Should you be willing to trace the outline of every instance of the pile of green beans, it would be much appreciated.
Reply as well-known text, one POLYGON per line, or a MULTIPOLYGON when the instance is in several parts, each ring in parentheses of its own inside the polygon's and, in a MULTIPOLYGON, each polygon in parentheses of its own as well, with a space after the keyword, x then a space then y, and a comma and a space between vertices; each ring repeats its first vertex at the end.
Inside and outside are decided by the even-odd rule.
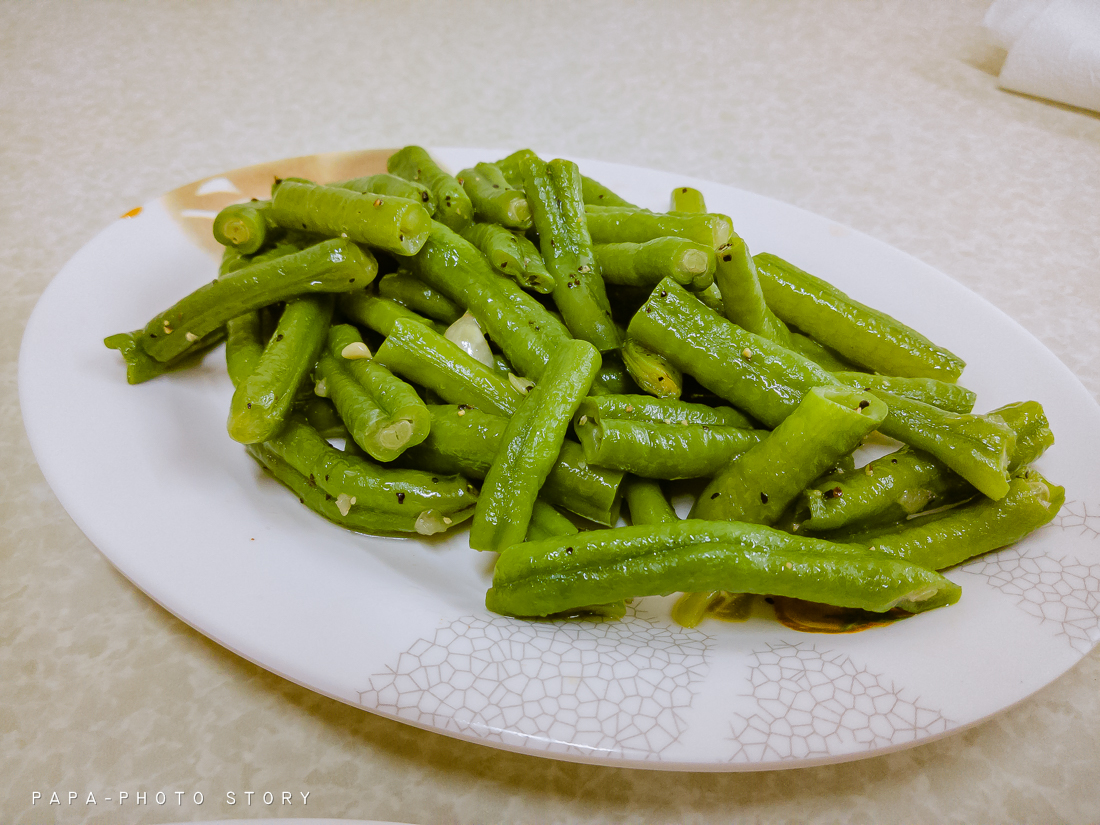
POLYGON ((469 547, 498 553, 487 608, 511 616, 620 618, 632 597, 685 593, 673 616, 691 625, 735 602, 746 616, 754 593, 879 613, 917 613, 957 602, 961 589, 939 571, 1020 539, 1055 517, 1065 494, 1031 465, 1054 441, 1041 405, 1028 400, 976 415, 976 394, 959 384, 963 359, 902 323, 771 253, 753 254, 727 215, 708 212, 702 192, 686 186, 671 191, 668 213, 639 208, 563 159, 545 160, 528 148, 451 174, 419 146, 394 152, 385 173, 332 182, 277 178, 270 199, 230 205, 213 220, 214 237, 226 247, 219 276, 136 329, 104 340, 122 355, 130 384, 189 367, 222 340, 233 387, 226 432, 317 515, 360 533, 431 535, 470 521, 469 547), (860 447, 875 432, 898 443, 885 455, 856 467, 860 447), (663 482, 695 485, 689 518, 680 519, 663 482), (630 526, 618 526, 623 502, 630 526))

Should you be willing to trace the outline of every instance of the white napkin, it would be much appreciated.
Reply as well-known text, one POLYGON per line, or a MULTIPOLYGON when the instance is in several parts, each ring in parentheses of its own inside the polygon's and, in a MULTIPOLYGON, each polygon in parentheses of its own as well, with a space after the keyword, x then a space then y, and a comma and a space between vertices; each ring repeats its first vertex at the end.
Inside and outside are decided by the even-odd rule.
POLYGON ((996 43, 1009 51, 1000 73, 999 84, 1003 88, 1100 112, 1100 0, 996 0, 983 20, 996 43))

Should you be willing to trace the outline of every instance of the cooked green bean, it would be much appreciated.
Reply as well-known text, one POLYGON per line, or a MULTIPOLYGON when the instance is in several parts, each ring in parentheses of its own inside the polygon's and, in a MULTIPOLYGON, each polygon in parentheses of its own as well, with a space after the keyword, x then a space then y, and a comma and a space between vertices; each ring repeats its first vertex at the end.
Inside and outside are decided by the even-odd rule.
POLYGON ((436 219, 455 231, 461 231, 473 218, 473 207, 461 184, 437 164, 423 148, 416 146, 408 146, 393 154, 387 161, 387 170, 392 173, 408 180, 424 184, 431 191, 437 206, 436 219))
POLYGON ((742 238, 734 234, 728 243, 718 250, 715 282, 721 293, 725 317, 748 331, 761 336, 790 349, 790 331, 766 304, 755 265, 748 247, 742 238))
POLYGON ((525 377, 537 381, 552 353, 558 350, 570 336, 564 325, 513 281, 496 273, 475 246, 437 222, 429 239, 419 253, 410 260, 411 267, 418 277, 471 312, 489 338, 499 346, 512 365, 525 377))
POLYGON ((674 399, 659 399, 647 395, 625 394, 610 394, 599 396, 590 396, 583 401, 578 409, 578 414, 596 418, 629 420, 670 424, 692 424, 715 425, 748 429, 754 426, 752 421, 743 414, 731 407, 692 403, 674 399))
POLYGON ((527 533, 527 540, 531 541, 577 534, 579 530, 569 519, 560 513, 551 505, 539 498, 535 500, 527 533))
POLYGON ((605 282, 619 286, 654 287, 663 277, 671 277, 684 286, 698 291, 708 288, 714 281, 716 258, 714 250, 706 245, 682 238, 664 237, 641 243, 619 243, 595 244, 592 249, 605 282))
POLYGON ((383 298, 364 290, 357 290, 337 296, 337 307, 347 318, 384 336, 388 336, 392 330, 393 324, 398 320, 409 320, 440 331, 432 320, 424 317, 397 302, 387 298, 383 298))
POLYGON ((225 349, 227 372, 235 388, 250 375, 258 363, 264 348, 264 339, 262 334, 260 312, 251 311, 229 321, 226 326, 226 345, 225 349))
POLYGON ((250 255, 259 251, 274 235, 275 224, 271 217, 270 201, 253 201, 246 203, 233 204, 224 208, 215 216, 213 224, 213 234, 216 240, 225 246, 234 248, 243 255, 250 255))
POLYGON ((594 244, 631 242, 642 243, 661 237, 674 236, 694 241, 716 250, 728 243, 733 233, 732 224, 728 217, 714 214, 680 214, 656 213, 625 207, 587 206, 586 210, 589 233, 594 244))
POLYGON ((670 198, 670 212, 679 213, 698 214, 707 212, 704 196, 699 190, 689 187, 677 187, 672 190, 670 198))
POLYGON ((859 303, 837 288, 773 255, 761 254, 754 257, 765 300, 778 317, 860 366, 888 375, 935 378, 955 382, 966 364, 960 358, 889 315, 859 303))
POLYGON ((292 254, 243 267, 217 279, 195 291, 152 319, 142 332, 141 343, 146 352, 159 361, 170 361, 190 349, 198 340, 220 328, 231 319, 250 311, 301 294, 315 292, 345 292, 368 285, 377 273, 377 263, 372 255, 346 239, 332 239, 292 254))
POLYGON ((730 463, 726 469, 709 483, 693 506, 691 517, 712 520, 718 519, 765 524, 773 524, 800 492, 842 457, 852 452, 887 416, 887 406, 873 395, 840 388, 815 388, 807 393, 797 408, 766 437, 730 463))
POLYGON ((596 417, 581 414, 576 417, 575 431, 585 453, 585 459, 590 465, 623 470, 645 478, 662 479, 708 478, 722 471, 732 460, 757 444, 768 432, 762 431, 704 424, 657 423, 632 420, 596 417))
POLYGON ((726 591, 786 596, 827 604, 884 612, 896 607, 909 612, 920 612, 956 602, 960 594, 959 586, 930 570, 887 555, 805 537, 792 536, 760 525, 686 520, 673 523, 592 531, 574 536, 517 544, 504 550, 495 567, 492 587, 486 595, 487 609, 514 616, 545 616, 589 604, 606 603, 620 599, 685 591, 726 591))
POLYGON ((463 230, 462 237, 477 246, 497 271, 513 279, 522 286, 544 294, 552 293, 554 281, 547 271, 537 250, 522 234, 516 233, 496 224, 474 222, 463 230))
POLYGON ((534 502, 560 452, 570 420, 599 370, 600 355, 589 342, 574 340, 568 342, 552 357, 540 382, 531 390, 521 407, 508 422, 500 447, 486 476, 470 532, 470 547, 480 550, 501 550, 525 537, 534 502))
POLYGON ((288 302, 280 318, 275 333, 265 346, 253 369, 237 385, 231 401, 227 427, 230 437, 239 442, 247 444, 266 441, 281 429, 293 403, 296 393, 315 365, 327 335, 333 311, 334 300, 332 295, 307 295, 288 302))
POLYGON ((505 179, 499 168, 492 164, 479 163, 475 167, 461 170, 456 177, 469 197, 473 207, 475 217, 486 222, 510 228, 524 230, 531 228, 532 224, 531 211, 524 194, 520 189, 511 187, 505 179))
POLYGON ((669 523, 679 520, 675 511, 656 480, 630 476, 624 479, 623 496, 628 508, 631 521, 634 525, 669 523))
POLYGON ((451 403, 468 405, 487 412, 508 415, 513 414, 523 400, 522 394, 508 381, 501 378, 494 369, 475 359, 455 343, 419 324, 399 319, 393 325, 390 334, 375 354, 374 362, 409 380, 432 389, 442 398, 451 403))
POLYGON ((142 346, 143 330, 111 335, 104 339, 106 348, 118 350, 126 365, 127 383, 133 385, 145 382, 161 375, 196 365, 201 359, 202 355, 222 341, 226 336, 226 328, 220 327, 195 342, 187 349, 167 362, 159 361, 148 354, 142 346))
POLYGON ((554 282, 553 299, 573 337, 589 341, 602 353, 620 347, 620 338, 613 321, 604 283, 592 251, 592 243, 587 229, 581 191, 579 171, 576 164, 558 159, 546 164, 537 159, 528 159, 523 163, 524 187, 539 237, 542 256, 554 282))
POLYGON ((682 390, 683 372, 663 356, 643 346, 628 335, 621 348, 620 355, 628 372, 640 389, 659 398, 679 398, 682 390))
POLYGON ((838 371, 833 374, 841 382, 849 386, 873 392, 885 391, 940 408, 947 411, 961 414, 970 413, 976 400, 976 393, 960 385, 931 378, 907 378, 846 371, 838 371))
POLYGON ((421 204, 430 216, 434 216, 436 209, 435 201, 430 189, 421 183, 404 179, 395 175, 383 173, 353 179, 334 185, 364 194, 379 194, 408 199, 421 204))
POLYGON ((279 226, 333 237, 339 236, 402 256, 414 255, 426 240, 431 228, 431 217, 419 202, 385 195, 365 194, 338 187, 324 186, 287 180, 281 183, 273 194, 270 211, 271 219, 279 226))
POLYGON ((395 301, 420 314, 438 321, 446 325, 452 324, 464 314, 464 308, 460 306, 438 291, 432 288, 407 271, 400 271, 383 276, 377 281, 378 296, 395 301))

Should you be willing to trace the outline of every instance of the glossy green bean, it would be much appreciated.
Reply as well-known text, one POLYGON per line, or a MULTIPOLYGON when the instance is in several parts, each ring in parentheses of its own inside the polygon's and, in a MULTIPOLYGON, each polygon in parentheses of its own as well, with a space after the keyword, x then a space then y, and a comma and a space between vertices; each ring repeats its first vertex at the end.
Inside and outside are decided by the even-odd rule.
POLYGON ((535 500, 527 533, 527 540, 531 541, 578 534, 579 530, 570 520, 540 498, 535 500))
POLYGON ((935 378, 951 382, 956 381, 966 364, 961 359, 891 316, 856 301, 837 288, 771 254, 761 254, 754 257, 764 296, 769 306, 778 317, 834 350, 853 363, 886 375, 935 378))
POLYGON ((548 294, 553 291, 554 281, 547 271, 537 250, 522 234, 516 233, 496 224, 474 222, 462 231, 462 237, 480 249, 495 269, 502 274, 513 279, 520 285, 543 294, 548 294))
POLYGON ((337 308, 345 317, 384 336, 389 335, 395 322, 399 320, 408 320, 440 331, 432 320, 424 317, 393 300, 381 297, 364 290, 357 290, 337 296, 337 308))
POLYGON ((379 194, 408 199, 421 204, 430 216, 434 216, 436 209, 436 203, 430 189, 422 183, 405 179, 391 174, 383 173, 353 179, 334 185, 364 194, 379 194))
POLYGON ((408 146, 395 153, 387 161, 387 170, 405 179, 423 184, 431 190, 437 206, 435 219, 458 232, 473 220, 473 207, 468 196, 459 182, 439 166, 422 147, 408 146))
POLYGON ((579 413, 575 422, 575 431, 590 465, 626 471, 645 478, 662 479, 708 478, 720 472, 735 458, 756 445, 767 433, 763 431, 704 424, 658 423, 621 419, 594 417, 579 413))
POLYGON ((682 391, 683 379, 683 372, 663 356, 643 346, 631 337, 627 336, 621 348, 620 355, 626 369, 638 387, 658 398, 678 399, 682 391))
POLYGON ((394 323, 390 334, 375 354, 374 362, 409 380, 433 390, 442 398, 451 403, 468 405, 484 411, 504 415, 512 415, 524 399, 522 394, 507 380, 501 378, 494 369, 478 361, 453 342, 419 324, 401 320, 394 323))
POLYGON ((887 416, 887 406, 873 395, 846 389, 825 387, 809 391, 795 410, 765 438, 735 459, 708 484, 693 506, 691 517, 712 520, 718 519, 772 525, 803 489, 844 456, 852 452, 887 416))
POLYGON ((225 349, 227 372, 235 388, 252 373, 263 352, 264 342, 261 326, 260 312, 254 310, 230 320, 226 326, 226 345, 225 349))
POLYGON ((230 405, 227 427, 230 438, 246 444, 266 441, 281 429, 294 401, 297 391, 312 371, 326 339, 333 312, 334 298, 330 295, 307 295, 288 302, 280 318, 275 333, 267 343, 253 368, 236 386, 230 405))
POLYGON ((385 195, 365 194, 342 188, 284 180, 274 192, 270 212, 271 218, 278 226, 334 237, 339 236, 402 256, 414 255, 426 240, 431 228, 431 217, 419 202, 385 195))
POLYGON ((599 370, 600 358, 598 351, 588 342, 575 340, 566 343, 561 350, 553 355, 540 382, 530 391, 524 402, 508 422, 500 447, 486 476, 470 532, 470 547, 480 550, 499 550, 525 538, 534 502, 560 452, 570 420, 599 370))
POLYGON ((377 274, 377 263, 372 254, 346 239, 332 239, 297 252, 240 268, 198 289, 152 319, 142 332, 141 343, 146 352, 160 361, 169 361, 190 349, 193 343, 221 327, 231 319, 255 309, 305 293, 322 292, 345 292, 368 285, 377 274))
POLYGON ((570 338, 565 326, 513 281, 496 273, 475 246, 437 222, 427 243, 409 264, 418 277, 471 312, 483 330, 501 349, 512 365, 525 377, 537 381, 551 355, 570 338))
POLYGON ((544 616, 591 604, 649 595, 664 595, 679 591, 725 591, 789 596, 825 604, 884 612, 896 607, 909 612, 919 612, 957 602, 961 588, 937 573, 899 559, 854 547, 786 534, 760 525, 686 520, 673 523, 592 531, 579 535, 514 545, 504 550, 495 567, 492 586, 486 596, 486 608, 505 615, 544 616))
POLYGON ((715 425, 747 429, 754 427, 752 420, 731 407, 694 403, 673 399, 659 399, 647 395, 625 394, 610 394, 599 396, 590 396, 582 401, 577 413, 592 418, 619 419, 670 424, 690 424, 715 425))
POLYGON ((397 302, 419 314, 436 320, 445 325, 451 325, 460 318, 464 312, 463 308, 407 271, 400 271, 383 276, 377 281, 378 296, 397 302))
POLYGON ((970 413, 976 400, 976 393, 956 383, 950 383, 931 378, 907 378, 846 371, 838 371, 833 374, 843 384, 873 392, 884 391, 934 406, 947 411, 961 414, 970 413))
POLYGON ((586 210, 589 232, 594 244, 631 242, 642 243, 658 238, 672 236, 691 240, 716 250, 728 243, 733 234, 732 224, 728 217, 714 214, 680 214, 656 213, 625 207, 587 206, 586 210))
POLYGON ((263 248, 266 243, 274 237, 275 224, 271 217, 270 202, 254 200, 247 203, 232 204, 219 211, 213 222, 213 235, 218 242, 225 246, 234 248, 243 255, 254 254, 263 248))
POLYGON ((627 505, 632 525, 637 525, 670 523, 679 520, 675 510, 669 502, 657 481, 633 476, 629 476, 624 479, 623 496, 627 505))
POLYGON ((682 238, 664 237, 641 243, 614 243, 593 245, 593 252, 605 282, 619 286, 653 287, 665 277, 671 277, 682 285, 697 291, 708 288, 714 281, 716 266, 716 252, 706 245, 682 238))
POLYGON ((159 361, 148 354, 142 346, 143 330, 111 335, 104 339, 104 343, 107 348, 119 351, 126 365, 127 383, 133 385, 139 384, 164 374, 198 365, 204 354, 223 340, 226 336, 226 328, 220 327, 192 343, 190 347, 167 362, 159 361))
POLYGON ((567 328, 574 337, 589 341, 601 352, 617 349, 621 342, 613 321, 605 286, 592 250, 592 243, 587 230, 578 167, 569 161, 555 160, 547 164, 538 159, 528 159, 523 163, 524 188, 539 238, 542 257, 554 281, 552 296, 567 328))
POLYGON ((525 230, 532 227, 531 211, 524 194, 519 188, 512 188, 505 179, 499 168, 492 164, 480 163, 473 167, 460 171, 456 177, 469 197, 473 207, 475 218, 482 221, 514 229, 525 230))
POLYGON ((678 213, 699 214, 707 212, 703 193, 696 189, 684 186, 686 187, 677 187, 672 190, 670 197, 670 212, 678 213))
POLYGON ((789 349, 791 334, 785 323, 774 314, 765 301, 755 264, 747 245, 742 238, 734 234, 728 243, 718 250, 715 282, 721 293, 725 317, 748 331, 761 336, 789 349))
POLYGON ((594 179, 582 175, 582 192, 584 203, 588 205, 596 205, 631 208, 636 209, 637 207, 594 179))

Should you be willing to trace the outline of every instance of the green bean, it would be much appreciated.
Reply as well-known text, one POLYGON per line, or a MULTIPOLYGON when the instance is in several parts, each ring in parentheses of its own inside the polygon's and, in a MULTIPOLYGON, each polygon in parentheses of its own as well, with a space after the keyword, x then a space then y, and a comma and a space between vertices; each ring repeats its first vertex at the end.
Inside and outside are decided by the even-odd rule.
POLYGON ((441 224, 436 223, 427 243, 409 263, 418 277, 471 312, 487 335, 500 347, 509 361, 523 376, 537 381, 552 353, 559 349, 570 338, 565 326, 513 281, 497 274, 474 246, 441 224))
POLYGON ((878 552, 907 560, 934 569, 946 569, 973 557, 1013 543, 1051 521, 1064 503, 1065 489, 1050 483, 1032 468, 1025 468, 1012 478, 1007 494, 996 502, 980 495, 969 503, 944 511, 915 517, 897 525, 854 533, 849 537, 852 542, 864 544, 878 552))
POLYGON ((554 282, 546 269, 538 252, 525 237, 496 224, 484 223, 473 223, 463 230, 462 237, 477 247, 485 256, 497 271, 513 279, 520 285, 547 295, 553 290, 554 282))
POLYGON ((610 352, 603 355, 603 363, 591 390, 590 394, 594 395, 613 394, 619 395, 637 392, 639 388, 626 369, 621 357, 621 353, 610 352))
POLYGON ((765 302, 756 267, 748 247, 742 238, 734 234, 728 243, 718 250, 715 281, 721 293, 725 316, 731 321, 749 331, 790 349, 790 332, 786 326, 772 311, 765 302))
POLYGON ((590 396, 581 403, 577 413, 593 418, 618 419, 670 424, 691 424, 714 425, 747 429, 754 426, 752 421, 740 412, 730 407, 714 406, 671 399, 658 399, 645 395, 623 394, 610 394, 601 396, 590 396))
POLYGON ((199 363, 203 354, 221 342, 226 337, 226 328, 219 327, 191 344, 186 350, 168 361, 159 361, 148 354, 142 346, 143 330, 111 335, 104 339, 106 348, 118 350, 126 365, 127 383, 133 385, 139 384, 164 374, 191 367, 199 363))
POLYGON ((430 216, 434 216, 436 209, 436 204, 430 189, 421 183, 404 179, 395 175, 383 173, 353 179, 334 185, 364 194, 379 194, 402 198, 420 203, 430 216))
POLYGON ((382 512, 417 515, 430 509, 446 515, 460 511, 475 503, 478 491, 465 477, 456 474, 438 475, 427 471, 379 466, 368 459, 346 454, 332 446, 297 413, 289 416, 283 429, 264 445, 287 462, 313 485, 334 498, 344 497, 343 502, 382 512))
POLYGON ((586 176, 582 176, 582 193, 585 205, 597 205, 617 207, 639 208, 627 201, 599 182, 586 176))
POLYGON ((691 240, 716 250, 728 243, 733 234, 732 224, 728 217, 714 214, 680 214, 654 213, 643 210, 621 207, 587 206, 586 210, 588 227, 593 244, 630 242, 641 243, 662 237, 673 236, 691 240))
POLYGON ((695 628, 708 615, 718 616, 727 621, 746 621, 751 615, 754 596, 750 594, 736 594, 719 591, 684 593, 673 606, 669 616, 673 621, 685 628, 695 628))
MULTIPOLYGON (((603 185, 589 177, 581 176, 583 204, 598 204, 634 208, 638 208, 622 198, 603 185)), ((495 164, 509 184, 517 188, 523 188, 523 173, 522 164, 529 159, 533 158, 537 160, 538 156, 529 149, 522 149, 499 161, 495 164)))
POLYGON ((576 418, 575 431, 590 465, 627 471, 642 477, 667 480, 710 477, 720 472, 736 457, 753 447, 766 435, 766 431, 702 424, 658 423, 609 418, 592 417, 582 414, 576 418))
POLYGON ((642 243, 614 243, 593 245, 593 253, 606 283, 622 286, 653 287, 664 277, 671 277, 684 286, 697 291, 708 288, 714 281, 716 266, 716 252, 706 245, 682 238, 662 237, 642 243))
POLYGON ((646 348, 627 335, 620 352, 624 364, 629 374, 641 389, 659 398, 679 398, 682 390, 683 372, 661 355, 646 348))
MULTIPOLYGON (((633 476, 624 479, 623 496, 627 504, 632 525, 671 523, 679 520, 675 510, 669 502, 657 481, 633 476)), ((529 536, 528 540, 536 540, 529 536)))
POLYGON ((724 304, 722 300, 721 293, 716 284, 712 284, 704 290, 695 293, 697 298, 706 306, 721 315, 724 315, 724 304))
POLYGON ((349 325, 336 325, 328 333, 328 352, 333 358, 342 363, 369 397, 370 405, 360 404, 359 411, 361 425, 355 441, 372 457, 380 461, 392 461, 408 448, 422 442, 430 429, 430 413, 414 389, 373 359, 363 356, 368 352, 357 330, 349 325))
POLYGON ((558 159, 546 164, 536 159, 528 159, 523 165, 525 190, 539 238, 542 256, 554 282, 552 295, 566 326, 574 337, 589 341, 601 352, 616 349, 621 345, 612 317, 605 287, 592 251, 592 245, 586 225, 584 207, 581 196, 580 175, 576 164, 558 159))
POLYGON ((578 534, 579 530, 569 519, 560 513, 551 505, 539 498, 535 500, 527 533, 527 540, 537 540, 578 534))
POLYGON ((539 160, 538 156, 530 149, 521 149, 494 163, 509 185, 517 189, 523 189, 524 179, 523 164, 530 159, 539 160))
POLYGON ((726 469, 709 483, 692 508, 692 517, 713 520, 719 519, 764 524, 773 524, 800 492, 842 457, 852 452, 887 416, 887 406, 873 395, 840 388, 815 388, 806 394, 797 408, 765 438, 729 464, 726 469))
POLYGON ((259 361, 264 349, 264 340, 261 327, 260 313, 254 310, 230 320, 226 326, 226 345, 225 349, 227 372, 235 388, 251 374, 259 361))
POLYGON ((534 502, 560 452, 570 420, 598 372, 600 357, 595 348, 587 342, 576 340, 567 343, 551 359, 541 380, 530 392, 522 405, 508 422, 500 447, 486 476, 470 533, 470 547, 480 550, 499 550, 525 538, 534 502))
POLYGON ((409 380, 432 389, 448 402, 468 405, 484 411, 505 415, 513 414, 523 400, 522 394, 508 381, 501 378, 494 369, 478 361, 453 342, 419 324, 400 320, 394 323, 390 334, 375 355, 374 361, 409 380))
POLYGON ((840 382, 852 387, 861 388, 871 392, 885 391, 956 413, 969 413, 973 408, 976 398, 976 393, 955 383, 950 383, 931 378, 907 378, 846 371, 838 371, 833 373, 840 382))
POLYGON ((405 270, 385 275, 378 282, 378 293, 380 297, 395 301, 420 314, 436 320, 446 325, 452 324, 460 318, 464 312, 464 308, 456 304, 444 295, 421 281, 414 275, 405 270))
MULTIPOLYGON (((801 518, 800 527, 815 532, 833 530, 850 526, 900 521, 923 510, 943 506, 974 495, 975 489, 942 462, 918 450, 905 446, 898 450, 873 461, 856 471, 828 474, 806 489, 800 497, 800 509, 807 514, 801 518)), ((1011 404, 990 412, 1010 426, 1015 434, 1015 445, 1008 467, 1010 474, 1034 461, 1053 443, 1053 436, 1041 405, 1032 401, 1011 404)))
POLYGON ((706 213, 707 211, 703 194, 699 190, 689 187, 677 187, 672 190, 670 198, 670 212, 691 214, 696 213, 706 213))
POLYGON ((301 414, 305 421, 325 439, 345 439, 345 450, 348 444, 357 448, 352 436, 330 399, 312 395, 299 398, 295 403, 294 411, 301 414))
POLYGON ((471 200, 475 217, 486 222, 510 228, 524 230, 531 228, 532 224, 531 211, 523 192, 509 185, 498 167, 487 163, 479 163, 475 167, 461 170, 456 177, 471 200))
POLYGON ((394 323, 398 320, 408 320, 435 329, 434 322, 430 319, 424 317, 393 300, 380 297, 364 290, 356 290, 339 295, 337 299, 337 307, 347 318, 384 336, 388 336, 391 332, 394 323))
POLYGON ((271 217, 270 201, 260 201, 254 200, 248 203, 232 204, 224 208, 215 216, 213 224, 213 235, 218 242, 225 246, 234 248, 243 255, 255 254, 273 237, 275 225, 271 217))
POLYGON ((673 523, 591 531, 574 536, 517 544, 506 549, 497 561, 485 605, 490 611, 515 616, 545 616, 585 605, 649 595, 664 595, 679 591, 725 591, 785 596, 838 606, 885 612, 897 607, 908 612, 920 612, 957 602, 961 588, 937 573, 888 555, 805 537, 794 536, 762 526, 728 522, 721 523, 686 520, 673 523))
POLYGON ((265 442, 281 429, 301 384, 313 369, 326 338, 333 311, 334 300, 331 295, 308 295, 288 302, 273 336, 267 343, 253 369, 237 385, 231 401, 227 427, 230 437, 242 444, 265 442))
POLYGON ((192 344, 241 314, 303 293, 348 291, 368 285, 377 273, 377 263, 372 255, 346 239, 333 239, 294 253, 238 269, 200 288, 151 320, 141 334, 141 343, 146 352, 159 361, 169 361, 190 349, 192 344))
POLYGON ((431 217, 419 202, 385 195, 363 194, 344 188, 287 181, 283 181, 272 197, 271 217, 278 226, 331 236, 339 236, 402 256, 414 255, 426 240, 431 228, 431 217))
POLYGON ((436 219, 456 232, 464 228, 473 218, 473 207, 461 184, 437 164, 423 148, 416 146, 407 146, 390 157, 387 161, 388 171, 408 180, 421 183, 428 187, 433 194, 437 207, 436 219))
POLYGON ((770 308, 781 318, 852 362, 868 369, 888 375, 934 378, 955 382, 966 365, 958 356, 934 344, 919 333, 888 315, 855 301, 840 290, 773 255, 761 254, 754 257, 764 296, 770 308))

